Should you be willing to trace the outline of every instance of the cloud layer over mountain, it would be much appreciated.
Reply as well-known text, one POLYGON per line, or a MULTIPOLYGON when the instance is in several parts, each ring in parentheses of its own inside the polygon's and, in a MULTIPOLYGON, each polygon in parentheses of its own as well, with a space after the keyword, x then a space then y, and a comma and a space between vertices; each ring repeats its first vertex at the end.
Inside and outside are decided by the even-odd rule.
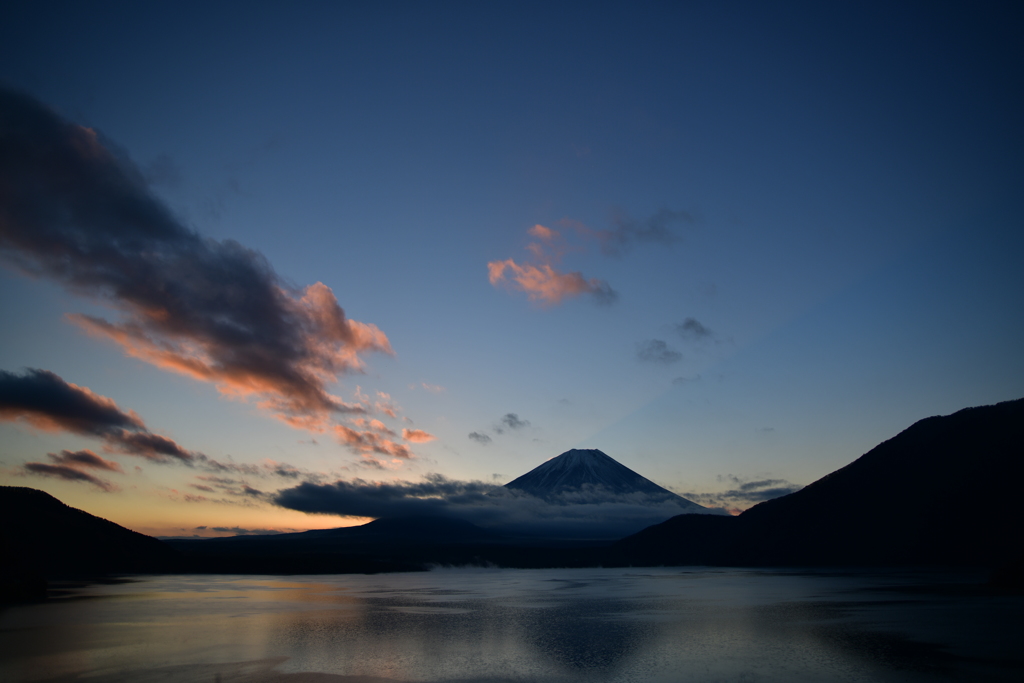
POLYGON ((374 482, 357 479, 323 484, 303 483, 277 493, 273 501, 283 507, 304 512, 361 517, 387 518, 430 515, 455 517, 503 533, 554 537, 619 538, 689 510, 681 507, 674 496, 639 493, 616 494, 599 487, 588 486, 543 500, 523 492, 479 481, 459 481, 432 474, 417 482, 374 482))

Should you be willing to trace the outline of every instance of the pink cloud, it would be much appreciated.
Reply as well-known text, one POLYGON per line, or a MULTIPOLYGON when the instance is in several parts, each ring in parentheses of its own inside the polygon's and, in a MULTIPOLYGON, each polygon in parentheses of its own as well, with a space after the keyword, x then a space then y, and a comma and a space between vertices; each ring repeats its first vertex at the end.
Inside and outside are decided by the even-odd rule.
POLYGON ((389 394, 385 392, 377 391, 377 400, 374 405, 376 410, 393 418, 397 418, 400 409, 389 394))
POLYGON ((397 443, 374 431, 368 430, 360 431, 344 425, 333 425, 332 429, 335 436, 340 443, 363 455, 379 454, 407 460, 414 457, 411 451, 406 446, 397 443))
POLYGON ((362 429, 367 429, 389 436, 396 436, 396 433, 379 420, 375 419, 357 418, 352 420, 353 425, 362 429))
POLYGON ((560 273, 547 264, 534 265, 528 264, 519 265, 512 258, 501 261, 488 262, 489 280, 493 286, 504 285, 527 293, 529 299, 545 305, 557 305, 564 299, 586 294, 594 295, 600 300, 609 300, 615 295, 607 283, 597 279, 586 280, 580 272, 560 273))
POLYGON ((517 263, 513 258, 488 262, 488 274, 490 283, 494 286, 504 286, 509 289, 526 292, 530 300, 548 306, 560 304, 564 299, 586 294, 594 296, 598 303, 610 304, 616 295, 607 282, 595 278, 587 279, 579 272, 562 272, 555 267, 567 252, 583 248, 571 248, 558 231, 536 223, 527 233, 531 236, 538 238, 540 242, 532 242, 525 247, 532 255, 532 262, 517 263))
POLYGON ((254 400, 258 406, 293 427, 313 431, 323 431, 333 415, 364 412, 363 406, 346 403, 326 390, 326 385, 337 381, 340 374, 364 371, 361 355, 370 352, 394 354, 386 335, 375 326, 347 319, 329 287, 318 282, 305 288, 299 296, 278 287, 272 297, 277 303, 282 322, 292 328, 288 347, 270 355, 271 348, 231 348, 231 342, 221 334, 211 334, 205 326, 174 318, 162 309, 129 308, 127 321, 116 324, 90 316, 70 315, 70 319, 91 335, 108 339, 120 345, 127 354, 163 369, 211 383, 224 395, 244 400, 254 400))
POLYGON ((536 224, 526 232, 530 235, 546 241, 551 241, 559 236, 558 232, 539 224, 536 224))
POLYGON ((435 436, 419 429, 409 429, 403 428, 402 433, 402 437, 403 439, 412 443, 426 443, 437 439, 435 436))

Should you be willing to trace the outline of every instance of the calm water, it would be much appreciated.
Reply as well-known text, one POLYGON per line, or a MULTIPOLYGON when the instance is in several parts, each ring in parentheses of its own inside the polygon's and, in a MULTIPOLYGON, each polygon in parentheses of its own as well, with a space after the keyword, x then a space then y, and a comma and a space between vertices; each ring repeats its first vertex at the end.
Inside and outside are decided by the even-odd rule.
POLYGON ((254 683, 356 683, 368 681, 708 681, 879 681, 1024 680, 1024 598, 988 596, 971 588, 979 576, 906 572, 865 573, 670 569, 440 570, 429 573, 324 577, 184 576, 138 577, 128 583, 72 587, 64 597, 44 603, 0 610, 0 681, 194 681, 254 683))

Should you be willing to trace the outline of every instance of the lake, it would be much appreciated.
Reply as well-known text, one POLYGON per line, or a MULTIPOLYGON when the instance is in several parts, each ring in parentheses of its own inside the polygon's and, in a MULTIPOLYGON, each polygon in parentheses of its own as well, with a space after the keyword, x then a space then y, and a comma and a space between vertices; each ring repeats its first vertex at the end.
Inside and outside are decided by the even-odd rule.
POLYGON ((178 576, 130 577, 119 583, 56 586, 56 597, 44 603, 9 607, 0 610, 0 681, 29 681, 271 683, 362 683, 390 681, 469 682, 716 682, 1024 680, 1024 597, 991 595, 977 587, 983 574, 918 571, 811 571, 687 568, 597 569, 561 570, 447 569, 405 574, 308 576, 178 576))

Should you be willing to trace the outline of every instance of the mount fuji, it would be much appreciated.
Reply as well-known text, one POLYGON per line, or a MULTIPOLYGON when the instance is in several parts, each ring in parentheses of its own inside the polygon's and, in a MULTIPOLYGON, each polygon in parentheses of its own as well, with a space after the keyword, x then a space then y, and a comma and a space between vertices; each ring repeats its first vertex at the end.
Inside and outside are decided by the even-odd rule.
POLYGON ((720 510, 706 508, 682 497, 660 486, 618 462, 600 450, 594 449, 572 449, 553 458, 505 485, 506 488, 518 490, 548 501, 575 502, 600 502, 600 498, 617 498, 628 497, 661 503, 673 503, 680 508, 680 514, 723 514, 720 510))

